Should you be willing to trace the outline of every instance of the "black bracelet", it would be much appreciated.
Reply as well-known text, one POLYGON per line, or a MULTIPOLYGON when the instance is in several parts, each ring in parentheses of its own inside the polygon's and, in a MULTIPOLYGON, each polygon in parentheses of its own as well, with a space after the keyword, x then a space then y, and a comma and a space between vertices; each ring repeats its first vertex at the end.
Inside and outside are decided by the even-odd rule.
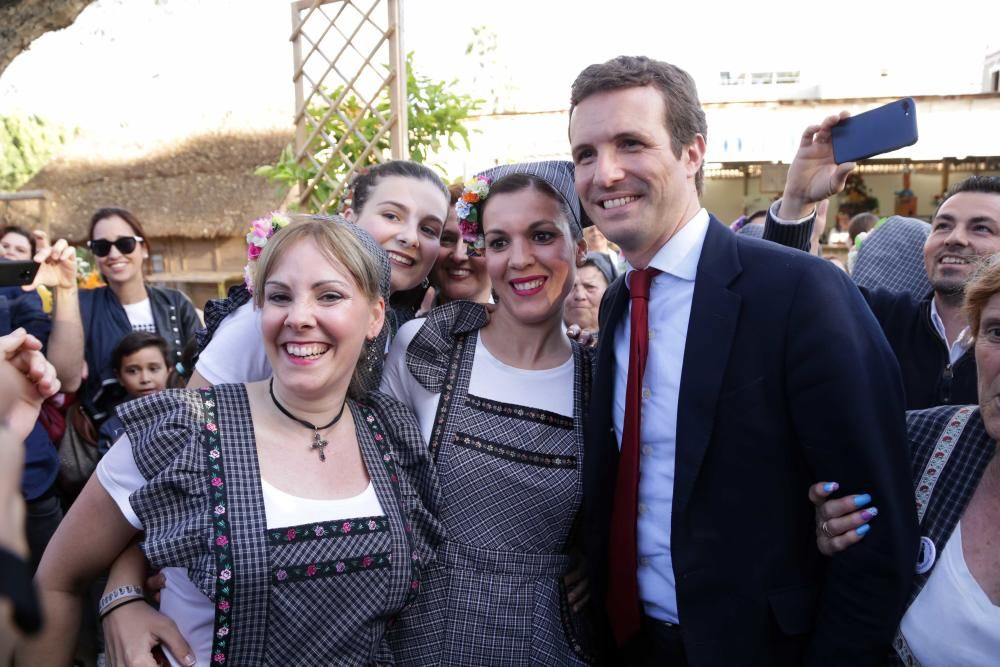
POLYGON ((22 632, 28 635, 36 633, 41 627, 42 619, 36 593, 28 564, 22 559, 4 549, 0 549, 0 569, 4 574, 0 579, 0 596, 9 597, 14 607, 14 622, 22 632))
POLYGON ((129 598, 123 602, 103 611, 99 616, 99 620, 102 621, 111 613, 116 610, 122 607, 135 602, 146 601, 145 597, 129 598))

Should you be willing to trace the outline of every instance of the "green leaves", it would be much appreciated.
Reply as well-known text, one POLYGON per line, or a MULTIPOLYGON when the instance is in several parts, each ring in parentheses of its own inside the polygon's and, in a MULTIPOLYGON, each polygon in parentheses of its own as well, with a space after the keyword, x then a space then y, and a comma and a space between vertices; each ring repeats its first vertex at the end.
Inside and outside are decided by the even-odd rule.
POLYGON ((15 190, 31 179, 68 138, 65 130, 58 126, 49 124, 37 116, 0 116, 0 190, 15 190))
MULTIPOLYGON (((389 151, 389 132, 379 135, 384 126, 378 115, 387 119, 390 115, 390 101, 387 93, 383 92, 372 105, 378 114, 373 113, 353 94, 345 97, 336 110, 332 110, 326 100, 337 101, 345 91, 342 86, 331 91, 324 90, 325 99, 309 108, 307 113, 312 120, 307 155, 301 162, 296 160, 293 145, 286 146, 275 164, 258 167, 255 173, 279 185, 279 191, 283 194, 296 184, 307 185, 317 178, 321 166, 330 163, 323 176, 314 184, 307 208, 313 211, 332 207, 330 200, 337 184, 346 179, 353 164, 357 168, 378 163, 377 156, 389 151), (372 150, 367 150, 368 144, 378 136, 372 150)), ((407 55, 407 96, 408 146, 411 160, 424 163, 430 155, 446 145, 449 149, 470 148, 469 135, 464 122, 484 101, 450 91, 456 82, 435 81, 415 73, 411 53, 407 55)))

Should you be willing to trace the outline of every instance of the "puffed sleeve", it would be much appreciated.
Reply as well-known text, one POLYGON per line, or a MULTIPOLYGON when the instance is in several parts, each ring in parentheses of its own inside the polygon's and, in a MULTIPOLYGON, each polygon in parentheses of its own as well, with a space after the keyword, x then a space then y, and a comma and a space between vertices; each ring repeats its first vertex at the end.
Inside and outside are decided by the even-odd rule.
POLYGON ((129 502, 145 531, 143 550, 154 568, 173 566, 188 568, 192 582, 210 597, 214 594, 210 542, 212 515, 207 459, 201 440, 205 418, 203 399, 199 392, 188 390, 168 390, 118 406, 118 414, 130 443, 136 467, 146 482, 129 496, 129 502))
POLYGON ((444 539, 444 528, 438 517, 443 502, 435 470, 428 448, 421 435, 418 423, 410 410, 397 400, 379 392, 370 392, 366 397, 364 403, 371 407, 386 430, 397 466, 404 512, 411 527, 416 548, 422 565, 432 560, 436 547, 444 539))

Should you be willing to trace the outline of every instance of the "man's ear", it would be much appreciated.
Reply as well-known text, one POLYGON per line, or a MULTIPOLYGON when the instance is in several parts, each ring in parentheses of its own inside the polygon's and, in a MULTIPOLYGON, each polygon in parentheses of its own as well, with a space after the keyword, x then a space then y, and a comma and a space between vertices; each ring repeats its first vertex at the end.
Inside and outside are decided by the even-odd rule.
POLYGON ((688 176, 694 177, 703 166, 707 145, 704 136, 700 134, 696 134, 694 140, 685 147, 684 154, 686 160, 688 176))

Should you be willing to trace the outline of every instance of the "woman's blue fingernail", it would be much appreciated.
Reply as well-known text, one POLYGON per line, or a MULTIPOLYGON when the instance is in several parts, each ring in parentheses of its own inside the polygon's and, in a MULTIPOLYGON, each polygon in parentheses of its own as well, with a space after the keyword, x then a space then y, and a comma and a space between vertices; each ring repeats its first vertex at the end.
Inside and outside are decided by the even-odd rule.
POLYGON ((868 493, 854 496, 853 501, 856 507, 861 507, 871 502, 871 497, 868 493))
POLYGON ((830 493, 837 490, 839 488, 839 484, 835 482, 828 482, 823 485, 823 491, 826 493, 830 493))
POLYGON ((858 536, 862 536, 866 534, 870 529, 870 524, 865 524, 857 528, 855 532, 858 536))

